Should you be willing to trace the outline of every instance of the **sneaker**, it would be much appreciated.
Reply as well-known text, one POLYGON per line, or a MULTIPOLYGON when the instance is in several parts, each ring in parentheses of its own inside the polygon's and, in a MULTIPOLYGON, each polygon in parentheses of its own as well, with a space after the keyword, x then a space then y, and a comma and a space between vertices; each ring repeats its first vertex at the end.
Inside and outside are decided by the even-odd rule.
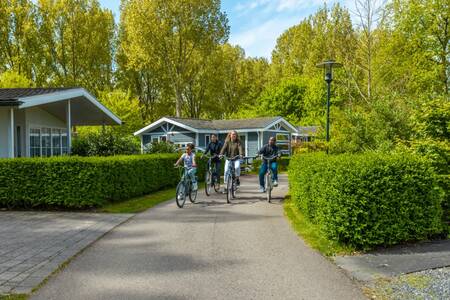
POLYGON ((276 187, 278 186, 278 181, 276 180, 273 181, 273 186, 276 187))
POLYGON ((262 193, 265 193, 265 188, 264 187, 260 187, 259 191, 262 193))
POLYGON ((196 191, 198 188, 198 184, 197 183, 193 183, 192 186, 193 186, 193 190, 196 191))

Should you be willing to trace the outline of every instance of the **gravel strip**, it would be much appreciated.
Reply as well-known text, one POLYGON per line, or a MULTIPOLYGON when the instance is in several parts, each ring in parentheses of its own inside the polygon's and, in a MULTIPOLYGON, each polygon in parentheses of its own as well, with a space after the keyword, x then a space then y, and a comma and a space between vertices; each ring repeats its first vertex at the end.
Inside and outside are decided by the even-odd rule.
POLYGON ((374 297, 371 299, 396 299, 400 300, 421 299, 425 300, 446 299, 450 299, 450 267, 440 268, 441 269, 428 270, 399 276, 395 277, 391 280, 381 280, 376 283, 374 289, 374 297))

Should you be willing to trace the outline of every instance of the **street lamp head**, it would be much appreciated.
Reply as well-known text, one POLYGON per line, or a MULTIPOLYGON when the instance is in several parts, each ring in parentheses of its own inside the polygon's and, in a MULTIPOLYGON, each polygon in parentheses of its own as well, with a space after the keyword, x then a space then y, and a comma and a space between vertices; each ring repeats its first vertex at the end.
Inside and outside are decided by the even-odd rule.
POLYGON ((331 82, 332 80, 332 71, 333 67, 336 68, 342 67, 342 64, 337 62, 333 60, 329 60, 325 61, 316 65, 316 67, 321 68, 323 68, 325 73, 325 81, 327 82, 331 82))

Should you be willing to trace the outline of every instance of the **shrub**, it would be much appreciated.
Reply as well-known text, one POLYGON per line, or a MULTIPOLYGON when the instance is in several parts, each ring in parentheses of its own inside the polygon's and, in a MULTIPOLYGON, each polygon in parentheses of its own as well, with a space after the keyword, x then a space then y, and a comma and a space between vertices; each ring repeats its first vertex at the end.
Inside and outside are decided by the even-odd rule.
POLYGON ((100 132, 89 132, 73 139, 72 150, 72 155, 87 156, 101 156, 124 155, 138 154, 140 151, 140 147, 138 139, 132 136, 122 136, 110 130, 104 130, 100 132))
POLYGON ((290 160, 289 177, 291 193, 296 205, 313 223, 318 224, 326 236, 343 244, 358 248, 368 249, 378 245, 390 245, 406 241, 425 239, 442 231, 441 223, 443 194, 438 185, 437 178, 429 161, 419 156, 408 153, 398 153, 386 154, 369 152, 361 154, 326 155, 321 153, 296 155, 290 160))
MULTIPOLYGON (((53 208, 84 208, 100 206, 110 201, 119 201, 146 194, 168 187, 172 187, 176 185, 179 179, 178 171, 172 166, 179 155, 173 154, 118 156, 110 157, 68 157, 7 159, 0 160, 0 207, 30 208, 34 207, 53 208)), ((201 180, 204 173, 204 164, 200 158, 198 174, 201 180)))
POLYGON ((156 153, 176 153, 177 151, 177 149, 175 145, 167 142, 152 142, 144 148, 144 152, 149 154, 156 153))

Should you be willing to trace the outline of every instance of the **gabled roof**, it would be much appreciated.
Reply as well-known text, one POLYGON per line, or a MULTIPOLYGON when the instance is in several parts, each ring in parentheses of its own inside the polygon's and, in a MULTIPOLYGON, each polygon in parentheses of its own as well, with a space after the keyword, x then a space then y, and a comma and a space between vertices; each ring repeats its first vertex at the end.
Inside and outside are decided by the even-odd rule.
POLYGON ((134 135, 139 135, 145 132, 161 126, 162 123, 167 122, 193 132, 208 132, 212 131, 221 132, 225 132, 231 130, 245 131, 252 130, 262 130, 267 129, 274 124, 279 122, 283 122, 294 131, 296 131, 295 127, 293 126, 281 117, 266 117, 245 119, 223 120, 210 120, 186 118, 168 117, 164 117, 135 132, 134 135))
POLYGON ((249 129, 253 129, 264 128, 279 119, 281 117, 267 117, 244 119, 220 120, 208 120, 200 119, 184 118, 168 117, 166 118, 176 122, 181 123, 193 128, 197 129, 216 130, 249 129))
MULTIPOLYGON (((52 103, 59 103, 66 100, 73 99, 77 99, 89 105, 101 114, 103 121, 111 125, 123 123, 118 117, 102 104, 93 96, 83 88, 75 87, 73 88, 0 88, 0 106, 18 106, 20 109, 43 105, 48 105, 52 103)), ((78 113, 79 115, 83 113, 83 111, 78 113)), ((90 125, 97 125, 95 124, 87 124, 90 125)))
POLYGON ((17 101, 21 98, 39 95, 41 95, 62 91, 72 89, 79 89, 77 88, 1 88, 0 91, 0 101, 17 101))

